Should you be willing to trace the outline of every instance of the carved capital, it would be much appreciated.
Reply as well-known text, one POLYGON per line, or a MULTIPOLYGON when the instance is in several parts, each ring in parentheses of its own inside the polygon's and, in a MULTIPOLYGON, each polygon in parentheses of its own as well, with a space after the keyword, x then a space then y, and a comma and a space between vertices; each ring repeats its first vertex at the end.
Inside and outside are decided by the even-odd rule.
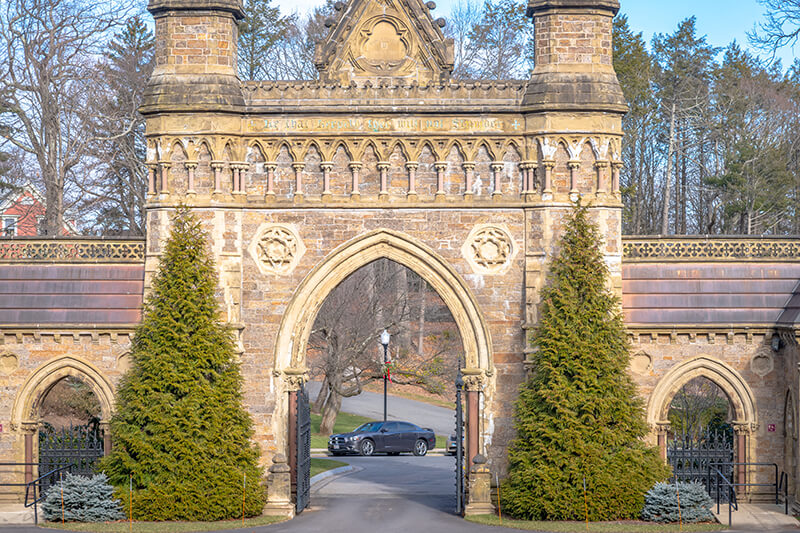
POLYGON ((666 434, 671 430, 671 425, 669 421, 659 421, 654 424, 653 430, 657 433, 662 434, 666 434))
POLYGON ((389 170, 391 166, 390 162, 386 161, 379 161, 377 164, 377 169, 380 171, 387 171, 389 170))
POLYGON ((408 170, 417 170, 419 166, 419 163, 415 161, 410 161, 405 164, 405 165, 408 170))
POLYGON ((185 168, 192 170, 196 169, 198 165, 198 161, 185 161, 184 164, 185 168))
POLYGON ((462 168, 466 171, 471 171, 475 169, 475 162, 465 162, 463 163, 462 164, 462 168))
POLYGON ((526 160, 528 161, 524 161, 519 165, 525 165, 525 168, 530 169, 534 169, 538 167, 538 162, 533 160, 526 160))
POLYGON ((308 372, 307 368, 291 367, 283 370, 282 377, 286 385, 286 391, 292 392, 300 390, 308 380, 308 372))
POLYGON ((264 166, 265 170, 270 171, 275 171, 277 168, 277 163, 273 162, 266 162, 268 163, 264 163, 264 166))
POLYGON ((611 164, 607 161, 596 161, 594 164, 595 169, 604 169, 609 167, 610 165, 611 164))
POLYGON ((568 168, 571 170, 576 170, 580 169, 581 165, 581 161, 574 161, 574 160, 568 162, 568 168))
POLYGON ((445 171, 447 169, 448 163, 445 161, 438 161, 434 163, 434 167, 437 172, 441 171, 445 171))
POLYGON ((504 169, 505 163, 499 162, 493 162, 492 164, 491 162, 491 167, 492 171, 496 172, 500 172, 504 169))
POLYGON ((735 435, 749 435, 757 430, 758 425, 754 423, 742 422, 733 422, 732 424, 734 431, 735 435))
POLYGON ((464 376, 463 378, 465 390, 478 392, 482 391, 483 387, 483 380, 482 376, 476 375, 474 376, 464 376))
POLYGON ((296 172, 301 171, 303 171, 305 168, 305 163, 293 163, 291 166, 296 172))
POLYGON ((333 162, 327 161, 325 162, 321 162, 320 164, 320 168, 324 171, 329 171, 333 168, 334 164, 333 162))
POLYGON ((553 160, 543 160, 542 162, 542 166, 547 170, 552 170, 555 166, 555 161, 553 160))
POLYGON ((349 167, 351 171, 356 171, 361 170, 362 166, 363 168, 363 163, 360 161, 352 161, 349 163, 349 167))

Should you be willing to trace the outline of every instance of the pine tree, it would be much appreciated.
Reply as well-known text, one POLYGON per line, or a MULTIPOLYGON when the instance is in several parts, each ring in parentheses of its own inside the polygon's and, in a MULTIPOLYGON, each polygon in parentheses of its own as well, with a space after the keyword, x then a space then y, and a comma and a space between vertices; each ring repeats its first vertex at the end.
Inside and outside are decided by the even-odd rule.
POLYGON ((242 512, 243 482, 246 474, 246 516, 259 515, 266 495, 261 487, 262 471, 258 465, 259 453, 251 441, 252 422, 242 403, 242 380, 230 330, 220 322, 218 305, 214 295, 216 288, 214 264, 206 248, 205 235, 195 217, 182 207, 174 218, 172 230, 146 302, 143 321, 136 331, 132 352, 133 365, 118 389, 116 412, 111 421, 114 448, 102 465, 112 483, 120 488, 119 496, 127 507, 129 499, 127 492, 130 475, 133 483, 133 515, 135 519, 208 521, 240 517, 242 512))
POLYGON ((586 481, 589 518, 593 520, 637 518, 644 504, 644 495, 654 484, 668 475, 668 469, 655 450, 646 446, 642 440, 647 432, 642 402, 627 372, 629 357, 628 346, 618 301, 606 287, 608 271, 600 251, 600 239, 597 227, 587 219, 587 208, 578 204, 567 222, 559 253, 552 264, 548 285, 543 289, 540 322, 534 337, 536 348, 532 374, 522 387, 516 404, 515 423, 517 435, 509 451, 510 470, 502 492, 502 510, 521 519, 579 520, 584 518, 584 475, 586 481))

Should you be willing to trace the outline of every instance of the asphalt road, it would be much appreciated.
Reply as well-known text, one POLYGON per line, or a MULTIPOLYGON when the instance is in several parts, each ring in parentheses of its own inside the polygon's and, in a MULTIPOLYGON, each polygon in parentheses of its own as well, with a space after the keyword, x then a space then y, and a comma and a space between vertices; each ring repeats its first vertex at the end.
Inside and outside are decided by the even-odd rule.
MULTIPOLYGON (((438 435, 447 436, 455 432, 455 414, 454 410, 396 396, 389 394, 387 403, 388 419, 407 421, 423 427, 431 428, 438 435)), ((343 398, 341 411, 358 415, 382 421, 383 416, 383 394, 364 391, 358 396, 343 398)), ((320 388, 320 382, 310 382, 306 385, 311 402, 315 400, 320 388)), ((391 383, 388 387, 391 391, 391 383)))
POLYGON ((311 505, 303 513, 291 521, 265 528, 263 533, 405 533, 420 531, 440 533, 484 533, 501 531, 507 529, 482 526, 467 522, 455 515, 454 458, 439 456, 347 457, 343 459, 360 470, 326 480, 312 486, 311 505))
MULTIPOLYGON (((400 397, 389 394, 387 403, 388 419, 393 420, 401 420, 414 423, 422 427, 431 428, 435 434, 445 436, 455 433, 455 427, 456 423, 454 410, 400 397)), ((342 399, 342 411, 383 421, 383 394, 365 391, 357 396, 342 399)), ((320 382, 312 381, 306 385, 310 400, 314 401, 319 393, 320 382)), ((389 387, 390 392, 392 387, 390 382, 389 387)))

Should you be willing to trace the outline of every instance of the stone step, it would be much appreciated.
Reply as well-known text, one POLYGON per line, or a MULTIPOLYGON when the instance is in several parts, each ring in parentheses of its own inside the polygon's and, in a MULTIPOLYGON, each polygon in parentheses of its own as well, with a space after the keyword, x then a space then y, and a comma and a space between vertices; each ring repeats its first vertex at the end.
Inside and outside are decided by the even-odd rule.
POLYGON ((25 508, 23 504, 5 504, 0 506, 0 526, 9 525, 21 525, 34 524, 34 513, 33 508, 25 508))
MULTIPOLYGON (((784 514, 784 507, 772 504, 739 503, 738 508, 731 513, 731 529, 749 531, 772 531, 779 530, 800 529, 800 523, 791 515, 784 514)), ((718 514, 716 505, 711 509, 718 521, 722 524, 728 525, 728 514, 729 510, 727 505, 720 505, 720 510, 718 514)))

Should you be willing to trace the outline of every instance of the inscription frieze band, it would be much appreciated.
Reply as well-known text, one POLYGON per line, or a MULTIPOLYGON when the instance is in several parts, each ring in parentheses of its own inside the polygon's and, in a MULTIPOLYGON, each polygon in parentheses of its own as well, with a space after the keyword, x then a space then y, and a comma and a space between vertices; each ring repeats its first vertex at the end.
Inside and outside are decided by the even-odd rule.
POLYGON ((522 131, 523 123, 520 117, 432 117, 418 116, 396 117, 368 117, 360 116, 351 118, 309 117, 290 118, 288 117, 253 119, 248 122, 250 132, 282 133, 311 132, 361 133, 513 133, 522 131))

